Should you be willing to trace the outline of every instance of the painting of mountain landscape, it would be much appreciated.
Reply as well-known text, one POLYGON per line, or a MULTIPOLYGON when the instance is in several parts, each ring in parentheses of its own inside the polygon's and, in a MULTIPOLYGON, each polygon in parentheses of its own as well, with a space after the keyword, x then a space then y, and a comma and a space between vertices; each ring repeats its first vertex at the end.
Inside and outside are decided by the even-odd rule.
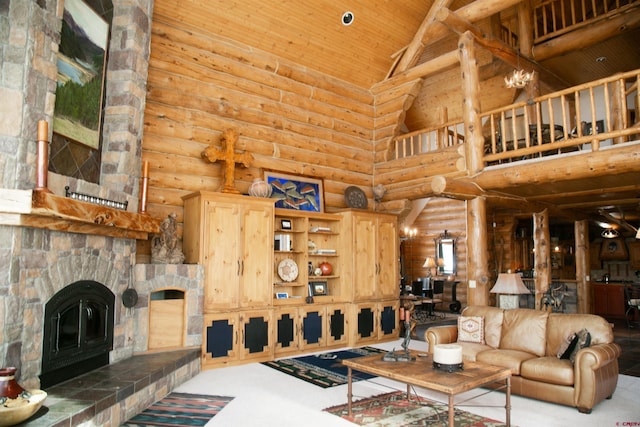
POLYGON ((106 52, 109 32, 109 25, 82 0, 65 0, 62 30, 57 62, 58 70, 58 78, 53 126, 54 132, 67 138, 84 144, 95 149, 99 148, 100 135, 102 98, 106 52))

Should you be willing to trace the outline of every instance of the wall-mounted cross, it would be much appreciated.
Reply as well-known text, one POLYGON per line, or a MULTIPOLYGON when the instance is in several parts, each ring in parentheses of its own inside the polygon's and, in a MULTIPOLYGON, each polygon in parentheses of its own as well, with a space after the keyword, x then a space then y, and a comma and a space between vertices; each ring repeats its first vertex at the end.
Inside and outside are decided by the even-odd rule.
POLYGON ((240 191, 237 190, 234 183, 235 164, 238 163, 248 168, 253 160, 253 156, 249 153, 235 153, 235 143, 238 138, 237 133, 231 129, 224 131, 221 138, 222 148, 215 147, 213 143, 202 152, 202 156, 211 162, 222 161, 225 163, 224 181, 223 193, 229 193, 240 194, 240 191))

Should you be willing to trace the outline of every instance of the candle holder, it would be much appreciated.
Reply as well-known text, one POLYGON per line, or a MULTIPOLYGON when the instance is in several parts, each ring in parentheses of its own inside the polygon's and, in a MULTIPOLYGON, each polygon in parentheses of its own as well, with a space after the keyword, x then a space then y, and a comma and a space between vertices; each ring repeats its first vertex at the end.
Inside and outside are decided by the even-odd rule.
POLYGON ((38 123, 38 132, 36 166, 36 191, 51 192, 48 188, 48 158, 49 152, 48 129, 48 122, 44 120, 40 120, 38 123))
POLYGON ((73 192, 69 191, 70 187, 65 185, 65 196, 72 199, 104 206, 118 209, 123 210, 127 210, 128 205, 128 201, 122 202, 115 201, 102 198, 81 193, 73 192))

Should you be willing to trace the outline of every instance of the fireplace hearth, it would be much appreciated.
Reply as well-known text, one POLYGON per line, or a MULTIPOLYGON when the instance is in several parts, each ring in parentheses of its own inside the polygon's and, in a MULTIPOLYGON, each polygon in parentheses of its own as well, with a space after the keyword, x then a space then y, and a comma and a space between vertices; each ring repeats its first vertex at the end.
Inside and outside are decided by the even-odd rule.
POLYGON ((109 364, 109 353, 113 348, 114 314, 115 294, 102 284, 91 280, 81 280, 68 285, 52 296, 45 306, 42 364, 40 379, 42 389, 49 387, 100 367, 109 364))

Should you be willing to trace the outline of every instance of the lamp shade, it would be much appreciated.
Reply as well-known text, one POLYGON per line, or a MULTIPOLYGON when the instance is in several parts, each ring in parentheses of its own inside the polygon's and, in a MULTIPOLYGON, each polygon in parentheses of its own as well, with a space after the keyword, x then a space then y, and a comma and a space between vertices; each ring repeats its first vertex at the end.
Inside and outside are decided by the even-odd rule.
POLYGON ((437 265, 434 258, 429 256, 429 257, 426 258, 424 263, 422 267, 425 268, 436 268, 437 266, 437 265))
POLYGON ((524 284, 519 274, 511 273, 500 273, 493 288, 489 291, 492 293, 505 294, 526 294, 531 293, 524 284))

